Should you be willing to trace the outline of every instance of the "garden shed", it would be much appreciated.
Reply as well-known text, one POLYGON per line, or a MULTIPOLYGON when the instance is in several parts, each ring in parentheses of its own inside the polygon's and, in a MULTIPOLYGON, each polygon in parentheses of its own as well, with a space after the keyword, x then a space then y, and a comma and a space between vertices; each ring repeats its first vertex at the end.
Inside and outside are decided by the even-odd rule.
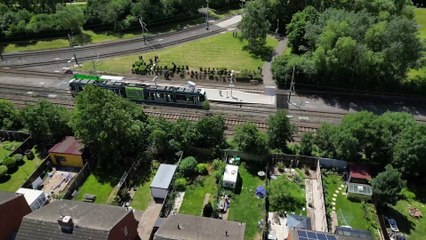
POLYGON ((227 164, 224 172, 223 181, 223 186, 235 189, 236 185, 237 185, 238 173, 238 166, 227 164))
POLYGON ((47 201, 47 199, 46 195, 43 191, 39 190, 32 189, 26 188, 19 188, 16 193, 22 194, 27 202, 32 211, 34 211, 44 206, 47 201))
POLYGON ((67 136, 64 140, 58 143, 52 147, 49 151, 49 155, 51 160, 54 165, 66 166, 71 167, 83 167, 85 163, 83 156, 84 145, 77 139, 71 136, 67 136))
POLYGON ((155 199, 165 199, 168 193, 172 180, 177 168, 177 165, 163 164, 161 164, 150 186, 151 192, 152 197, 155 199))

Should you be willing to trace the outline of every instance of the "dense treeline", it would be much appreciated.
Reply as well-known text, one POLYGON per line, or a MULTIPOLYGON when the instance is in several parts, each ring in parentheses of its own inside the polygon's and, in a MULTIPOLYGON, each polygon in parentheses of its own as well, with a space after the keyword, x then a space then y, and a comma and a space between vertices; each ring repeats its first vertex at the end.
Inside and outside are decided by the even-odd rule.
POLYGON ((412 115, 406 113, 388 112, 378 116, 370 112, 358 112, 360 113, 351 114, 344 117, 342 124, 338 125, 324 124, 320 127, 315 135, 307 134, 302 137, 301 145, 302 153, 308 155, 312 154, 320 156, 341 159, 349 161, 365 160, 380 164, 384 166, 390 164, 396 168, 407 178, 414 178, 421 177, 421 174, 426 171, 426 126, 417 123, 412 115))
MULTIPOLYGON (((149 24, 161 22, 167 19, 192 16, 197 14, 198 9, 205 5, 205 0, 88 0, 87 5, 65 5, 65 1, 50 0, 14 1, 0 0, 0 38, 13 38, 27 36, 35 37, 34 34, 43 35, 49 35, 60 34, 65 35, 69 33, 78 34, 83 27, 92 28, 102 26, 118 31, 126 29, 132 26, 139 26, 138 18, 142 17, 145 23, 149 24)), ((223 8, 240 1, 232 0, 221 0, 209 5, 218 8, 223 8)))
POLYGON ((385 91, 404 91, 409 88, 413 91, 421 92, 425 86, 405 82, 407 70, 426 64, 421 58, 423 48, 418 36, 417 24, 414 20, 413 4, 408 0, 375 0, 371 1, 360 0, 355 2, 349 1, 339 1, 332 4, 326 1, 311 4, 307 2, 292 16, 291 21, 283 20, 286 24, 286 32, 292 52, 293 53, 278 57, 273 63, 272 69, 278 85, 283 88, 290 80, 294 70, 296 82, 301 86, 343 87, 350 89, 385 91))

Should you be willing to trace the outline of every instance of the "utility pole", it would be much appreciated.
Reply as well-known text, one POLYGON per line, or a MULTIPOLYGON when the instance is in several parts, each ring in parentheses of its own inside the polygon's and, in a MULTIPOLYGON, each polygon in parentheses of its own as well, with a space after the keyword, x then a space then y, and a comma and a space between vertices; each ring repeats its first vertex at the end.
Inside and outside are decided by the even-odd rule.
POLYGON ((146 43, 146 38, 145 33, 149 32, 148 31, 147 27, 146 29, 147 24, 143 22, 143 18, 141 17, 139 17, 139 23, 142 29, 143 38, 145 45, 146 43))
POLYGON ((209 19, 208 10, 209 12, 208 0, 206 0, 207 5, 206 8, 206 29, 208 32, 209 28, 209 19))
POLYGON ((288 102, 292 103, 291 102, 291 94, 294 90, 295 92, 295 85, 294 78, 295 72, 295 68, 293 65, 292 80, 291 78, 290 89, 289 93, 288 102))
POLYGON ((229 87, 230 89, 230 94, 231 98, 233 98, 232 93, 232 89, 236 86, 232 83, 235 83, 233 82, 234 78, 234 70, 231 70, 231 72, 230 77, 231 75, 229 87))
POLYGON ((97 74, 96 65, 98 63, 99 57, 99 53, 96 59, 97 60, 92 60, 94 74, 97 74))

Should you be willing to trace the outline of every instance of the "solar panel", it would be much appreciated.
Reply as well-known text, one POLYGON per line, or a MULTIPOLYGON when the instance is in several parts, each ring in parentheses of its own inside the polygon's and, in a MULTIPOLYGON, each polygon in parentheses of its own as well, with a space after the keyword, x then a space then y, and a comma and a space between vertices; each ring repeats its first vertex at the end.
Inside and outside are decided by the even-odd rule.
POLYGON ((335 236, 329 235, 327 235, 327 239, 330 240, 337 240, 335 236))
POLYGON ((306 239, 307 235, 306 231, 298 230, 297 233, 298 231, 298 236, 301 237, 305 237, 306 239))
POLYGON ((327 240, 327 239, 326 235, 322 234, 318 234, 317 232, 317 236, 319 240, 327 240))
POLYGON ((317 239, 316 234, 313 232, 307 232, 308 237, 313 239, 317 239))

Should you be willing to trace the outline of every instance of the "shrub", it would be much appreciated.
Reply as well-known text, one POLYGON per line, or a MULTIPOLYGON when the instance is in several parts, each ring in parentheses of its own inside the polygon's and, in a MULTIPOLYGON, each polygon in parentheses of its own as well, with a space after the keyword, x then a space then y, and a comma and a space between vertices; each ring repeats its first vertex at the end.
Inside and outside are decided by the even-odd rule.
POLYGON ((6 175, 8 170, 8 168, 6 166, 2 165, 0 165, 0 177, 2 177, 6 175))
POLYGON ((187 180, 184 178, 178 178, 174 183, 174 189, 177 191, 185 191, 187 183, 187 180))
POLYGON ((202 108, 206 110, 209 110, 210 108, 210 106, 208 100, 206 100, 202 102, 202 108))
POLYGON ((182 176, 188 177, 193 176, 197 171, 197 162, 195 158, 191 156, 189 156, 182 160, 179 166, 179 171, 184 175, 182 176))
POLYGON ((16 162, 15 158, 11 157, 6 157, 2 162, 2 164, 6 166, 9 169, 14 167, 16 163, 16 162))
POLYGON ((198 165, 196 166, 198 174, 202 175, 206 175, 208 172, 207 164, 202 163, 198 163, 200 164, 196 164, 198 165))
POLYGON ((277 166, 279 172, 283 172, 285 167, 284 163, 283 162, 279 162, 278 161, 277 166))
POLYGON ((17 162, 23 161, 23 155, 21 154, 15 154, 13 157, 16 161, 17 162))
POLYGON ((211 203, 209 202, 204 206, 203 211, 203 216, 206 217, 211 217, 213 213, 213 208, 211 203))
POLYGON ((226 165, 227 164, 223 161, 219 159, 214 159, 212 165, 214 170, 224 169, 226 165))

